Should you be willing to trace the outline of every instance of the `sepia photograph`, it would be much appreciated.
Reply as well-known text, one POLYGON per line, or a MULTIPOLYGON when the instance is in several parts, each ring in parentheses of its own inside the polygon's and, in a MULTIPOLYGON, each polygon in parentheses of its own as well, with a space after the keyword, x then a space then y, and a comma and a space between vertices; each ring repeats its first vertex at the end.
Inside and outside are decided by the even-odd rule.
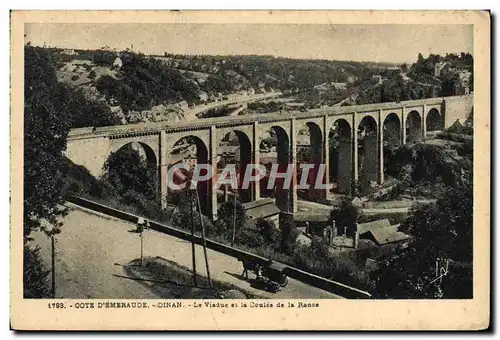
MULTIPOLYGON (((48 322, 73 312, 73 319, 86 312, 141 314, 144 329, 159 329, 146 321, 158 313, 196 313, 221 313, 218 329, 245 329, 240 324, 246 321, 249 329, 293 329, 294 317, 300 330, 309 326, 301 317, 315 309, 323 314, 347 302, 351 319, 364 304, 383 299, 385 308, 420 299, 432 310, 431 302, 472 303, 480 309, 475 322, 461 324, 468 329, 489 324, 489 204, 476 208, 479 175, 489 191, 489 14, 485 12, 429 12, 443 20, 412 19, 410 11, 398 15, 385 12, 355 16, 348 22, 342 13, 304 12, 304 20, 279 19, 280 12, 255 14, 256 21, 245 19, 242 12, 188 12, 179 20, 175 13, 159 12, 150 20, 129 20, 135 13, 124 13, 123 21, 103 12, 86 21, 85 12, 13 12, 12 59, 17 61, 19 73, 11 80, 19 114, 12 113, 12 162, 18 164, 18 191, 12 193, 12 209, 19 209, 19 218, 12 220, 11 233, 14 293, 21 303, 34 303, 48 316, 46 329, 106 329, 108 324, 48 322), (284 313, 291 314, 275 327, 248 320, 225 324, 224 313, 240 319, 263 313, 284 313)), ((384 325, 333 323, 332 319, 322 328, 385 329, 384 325)), ((418 322, 406 325, 395 317, 390 327, 418 328, 418 322)), ((110 329, 129 329, 132 324, 108 322, 110 329)), ((191 323, 173 329, 199 329, 191 323)), ((423 329, 442 327, 422 321, 423 329)), ((489 192, 481 192, 483 203, 489 202, 489 192)), ((443 327, 462 328, 449 320, 443 327)), ((16 309, 20 320, 27 310, 16 309)))

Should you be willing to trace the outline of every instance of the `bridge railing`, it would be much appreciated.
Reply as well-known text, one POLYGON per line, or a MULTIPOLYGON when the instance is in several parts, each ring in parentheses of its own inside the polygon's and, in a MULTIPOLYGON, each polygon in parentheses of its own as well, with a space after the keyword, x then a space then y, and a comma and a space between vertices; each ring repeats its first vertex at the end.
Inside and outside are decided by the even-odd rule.
MULTIPOLYGON (((308 284, 331 292, 342 297, 354 299, 367 299, 372 297, 369 293, 347 285, 307 272, 291 266, 286 265, 285 273, 291 277, 308 284)), ((132 223, 137 223, 140 216, 117 209, 108 206, 88 199, 76 196, 71 196, 68 201, 79 206, 104 214, 132 223)), ((210 239, 206 239, 206 246, 211 249, 239 259, 249 260, 263 265, 269 261, 269 259, 210 239)), ((149 222, 151 229, 164 233, 189 241, 193 239, 190 233, 146 218, 149 222)), ((195 243, 202 244, 202 238, 198 236, 194 236, 195 243)))
POLYGON ((69 139, 81 136, 106 136, 114 134, 135 132, 154 131, 182 128, 195 127, 206 127, 219 124, 221 125, 235 123, 251 123, 256 120, 262 122, 278 120, 286 120, 292 118, 299 119, 325 115, 336 115, 349 114, 355 112, 360 113, 378 110, 380 109, 385 110, 395 109, 403 107, 410 107, 428 104, 438 104, 444 101, 452 101, 472 97, 472 95, 466 95, 462 96, 437 97, 397 102, 391 102, 367 104, 342 107, 334 107, 314 109, 303 112, 297 111, 268 113, 264 115, 253 116, 231 116, 199 119, 190 121, 183 121, 175 123, 167 123, 163 122, 155 123, 142 123, 122 125, 99 127, 94 130, 88 128, 72 129, 69 134, 69 139))

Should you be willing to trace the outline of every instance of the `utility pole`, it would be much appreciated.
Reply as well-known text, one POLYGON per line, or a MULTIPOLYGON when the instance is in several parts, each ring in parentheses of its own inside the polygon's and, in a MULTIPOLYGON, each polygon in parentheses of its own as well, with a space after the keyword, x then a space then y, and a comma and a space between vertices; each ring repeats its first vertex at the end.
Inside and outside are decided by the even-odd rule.
POLYGON ((189 191, 189 197, 190 195, 189 204, 190 214, 191 232, 192 252, 192 257, 193 277, 193 283, 196 288, 197 285, 197 280, 196 265, 195 244, 195 228, 193 214, 193 206, 192 193, 190 189, 189 191))
POLYGON ((140 236, 140 255, 141 267, 145 266, 144 265, 143 256, 143 234, 141 231, 140 236))
POLYGON ((210 288, 213 288, 213 286, 211 278, 209 265, 208 260, 206 244, 205 230, 202 217, 201 209, 201 205, 199 197, 198 189, 194 189, 196 190, 196 194, 198 206, 198 210, 199 214, 202 233, 202 242, 204 253, 205 262, 207 274, 207 276, 209 283, 210 288))
POLYGON ((149 221, 146 220, 141 217, 138 218, 138 219, 136 232, 139 234, 140 240, 140 263, 141 267, 144 266, 144 243, 143 245, 144 239, 144 233, 145 229, 149 228, 149 221))
POLYGON ((233 190, 234 201, 233 212, 233 222, 232 235, 231 246, 234 247, 235 240, 236 226, 236 190, 233 190))
POLYGON ((54 234, 52 234, 51 237, 51 248, 52 252, 51 257, 51 262, 52 270, 51 268, 52 290, 52 297, 55 298, 56 296, 55 276, 55 243, 54 234))

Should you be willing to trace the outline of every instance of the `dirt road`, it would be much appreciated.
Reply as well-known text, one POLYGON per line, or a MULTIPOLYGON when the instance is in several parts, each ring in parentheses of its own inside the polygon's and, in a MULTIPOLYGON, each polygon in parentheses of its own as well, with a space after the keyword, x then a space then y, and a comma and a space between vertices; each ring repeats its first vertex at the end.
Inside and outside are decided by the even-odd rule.
POLYGON ((197 115, 203 112, 209 111, 211 109, 223 107, 228 105, 248 103, 276 97, 280 96, 283 93, 279 91, 274 91, 276 92, 271 92, 262 94, 258 94, 247 96, 242 96, 238 98, 229 99, 218 102, 212 102, 205 105, 204 104, 195 106, 195 107, 189 109, 184 112, 185 120, 194 120, 198 119, 197 115))
MULTIPOLYGON (((136 227, 132 224, 77 208, 65 217, 62 233, 57 236, 56 247, 56 297, 66 298, 169 298, 165 296, 158 296, 149 284, 121 277, 127 275, 122 266, 140 256, 140 240, 138 235, 129 231, 136 227)), ((249 282, 241 278, 242 265, 236 259, 209 249, 208 254, 211 273, 214 279, 232 284, 257 296, 271 298, 339 298, 338 296, 295 280, 291 278, 287 287, 275 294, 251 287, 249 282)), ((191 269, 191 243, 153 230, 147 230, 144 234, 144 256, 159 256, 176 262, 191 269)), ((35 242, 41 246, 44 261, 50 269, 50 241, 43 233, 34 233, 35 242)), ((205 275, 205 265, 201 246, 196 247, 198 273, 205 275)))

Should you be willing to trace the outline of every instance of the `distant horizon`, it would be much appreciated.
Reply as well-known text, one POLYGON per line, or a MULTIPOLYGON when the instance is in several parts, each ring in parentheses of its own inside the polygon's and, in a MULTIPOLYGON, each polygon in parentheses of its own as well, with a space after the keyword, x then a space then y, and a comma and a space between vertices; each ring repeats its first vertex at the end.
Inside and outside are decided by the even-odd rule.
POLYGON ((69 24, 31 23, 25 25, 25 43, 29 42, 34 46, 70 49, 93 50, 108 46, 110 50, 123 51, 128 48, 137 53, 162 56, 166 53, 191 56, 197 55, 218 56, 252 55, 305 60, 319 60, 392 64, 415 63, 420 52, 424 57, 433 54, 445 55, 447 53, 473 53, 473 30, 471 25, 335 25, 313 24, 275 24, 271 25, 239 24, 69 24))
MULTIPOLYGON (((414 63, 418 58, 418 53, 413 62, 398 62, 382 61, 360 60, 348 60, 332 59, 310 58, 300 58, 277 55, 261 54, 183 54, 172 52, 165 51, 163 54, 152 53, 150 54, 132 50, 129 49, 128 51, 134 53, 138 54, 142 54, 146 56, 159 57, 165 57, 164 53, 170 54, 186 56, 192 57, 197 56, 222 57, 246 56, 267 57, 296 60, 310 60, 338 62, 368 63, 381 64, 385 64, 402 65, 403 63, 410 64, 414 63)), ((100 50, 103 48, 91 48, 93 49, 59 46, 43 46, 31 44, 31 46, 36 47, 42 48, 67 49, 83 51, 89 51, 100 50)), ((126 50, 120 50, 111 48, 109 49, 102 49, 109 51, 118 53, 127 51, 126 50)), ((454 54, 461 54, 459 52, 454 54)))

